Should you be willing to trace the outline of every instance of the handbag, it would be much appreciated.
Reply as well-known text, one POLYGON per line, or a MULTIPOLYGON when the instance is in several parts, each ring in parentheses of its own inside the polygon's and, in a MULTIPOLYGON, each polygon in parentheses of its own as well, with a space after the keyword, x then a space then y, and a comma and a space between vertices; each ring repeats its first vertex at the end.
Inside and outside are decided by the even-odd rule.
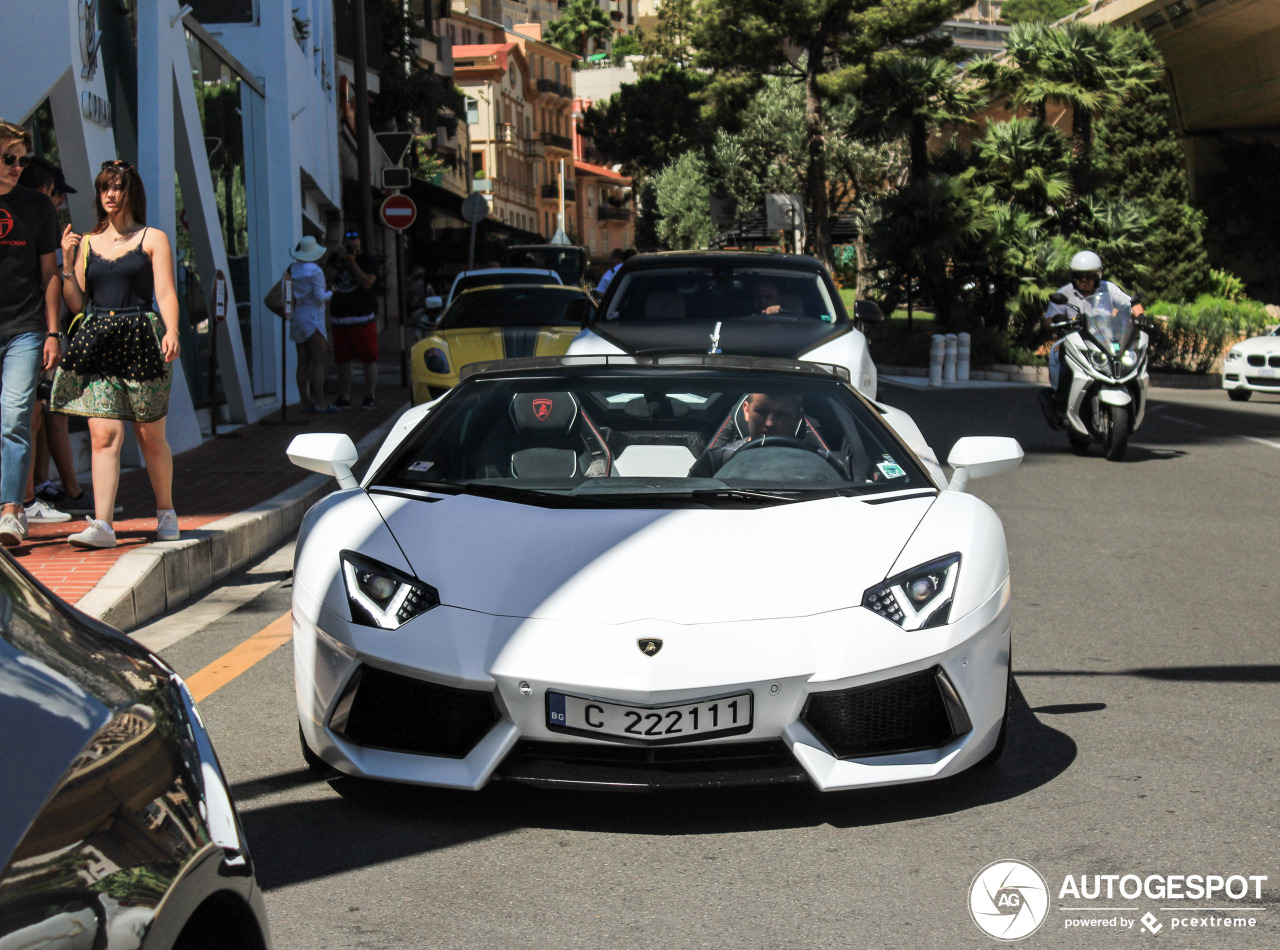
MULTIPOLYGON (((65 334, 68 344, 87 321, 86 313, 93 311, 86 292, 82 301, 82 311, 74 315, 68 324, 65 334)), ((88 256, 88 236, 84 235, 81 242, 83 252, 82 256, 87 270, 88 256)))
POLYGON ((285 271, 280 278, 269 290, 263 299, 263 304, 278 316, 282 318, 288 317, 285 307, 284 281, 289 272, 289 267, 286 267, 285 271))

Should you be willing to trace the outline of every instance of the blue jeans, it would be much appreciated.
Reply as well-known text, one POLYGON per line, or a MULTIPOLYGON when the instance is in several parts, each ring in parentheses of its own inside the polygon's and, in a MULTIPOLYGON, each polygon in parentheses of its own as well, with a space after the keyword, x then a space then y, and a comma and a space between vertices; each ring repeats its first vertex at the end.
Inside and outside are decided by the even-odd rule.
POLYGON ((36 391, 43 364, 43 351, 46 335, 41 332, 26 332, 0 340, 0 504, 23 503, 32 458, 31 421, 36 391))

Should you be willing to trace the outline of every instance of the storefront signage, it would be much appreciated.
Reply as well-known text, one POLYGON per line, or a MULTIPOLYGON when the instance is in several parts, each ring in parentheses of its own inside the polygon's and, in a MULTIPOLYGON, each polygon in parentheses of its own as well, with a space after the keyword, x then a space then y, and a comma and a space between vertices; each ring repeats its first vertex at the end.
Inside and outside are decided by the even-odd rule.
POLYGON ((81 94, 81 105, 84 118, 106 128, 110 128, 112 120, 112 108, 109 101, 85 89, 81 94))
POLYGON ((97 8, 98 0, 79 0, 78 5, 80 25, 80 49, 82 60, 82 79, 92 80, 96 74, 101 35, 97 25, 97 8))

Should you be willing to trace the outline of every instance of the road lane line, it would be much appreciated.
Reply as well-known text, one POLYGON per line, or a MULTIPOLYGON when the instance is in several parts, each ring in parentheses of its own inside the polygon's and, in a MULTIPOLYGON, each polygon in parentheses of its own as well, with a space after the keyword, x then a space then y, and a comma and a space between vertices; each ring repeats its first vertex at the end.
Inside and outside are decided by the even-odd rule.
POLYGON ((1250 436, 1237 436, 1239 438, 1274 448, 1280 449, 1280 443, 1250 436))
POLYGON ((194 701, 198 703, 266 657, 292 638, 292 615, 289 611, 221 657, 186 679, 186 683, 194 701))

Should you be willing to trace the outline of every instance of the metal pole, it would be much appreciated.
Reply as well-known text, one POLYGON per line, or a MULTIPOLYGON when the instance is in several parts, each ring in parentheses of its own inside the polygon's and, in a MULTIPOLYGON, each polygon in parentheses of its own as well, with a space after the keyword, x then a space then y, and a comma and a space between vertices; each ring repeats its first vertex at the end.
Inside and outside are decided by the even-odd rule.
POLYGON ((355 55, 354 62, 356 107, 357 177, 362 243, 367 252, 372 252, 371 238, 373 231, 373 219, 369 138, 367 38, 365 0, 354 0, 355 55))
POLYGON ((218 413, 217 396, 218 362, 217 348, 218 326, 219 321, 214 317, 210 317, 207 321, 209 326, 210 340, 209 382, 211 417, 211 436, 216 437, 218 433, 218 413))
POLYGON ((408 352, 406 346, 406 328, 405 324, 407 295, 405 283, 404 256, 404 232, 396 231, 396 258, 399 316, 399 334, 401 377, 401 387, 409 387, 409 373, 408 352))
POLYGON ((564 231, 565 205, 565 161, 563 158, 559 160, 559 197, 558 220, 558 231, 564 231))
POLYGON ((472 221, 470 231, 470 246, 467 271, 473 270, 475 262, 475 251, 476 241, 477 223, 472 221))

